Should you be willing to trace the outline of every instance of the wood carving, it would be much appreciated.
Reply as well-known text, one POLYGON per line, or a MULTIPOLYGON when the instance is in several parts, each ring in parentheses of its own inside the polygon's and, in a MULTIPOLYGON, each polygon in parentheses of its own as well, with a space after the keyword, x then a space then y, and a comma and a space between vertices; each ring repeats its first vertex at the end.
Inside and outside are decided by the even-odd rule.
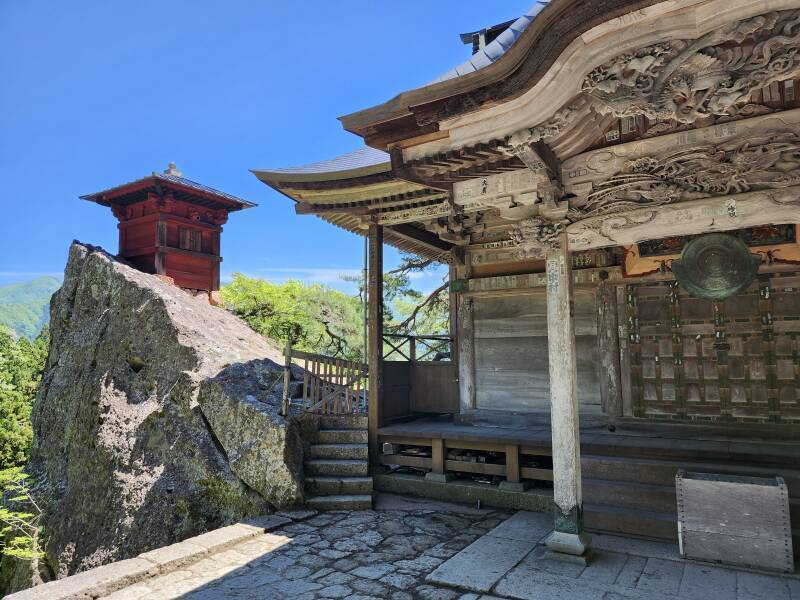
POLYGON ((738 139, 715 145, 710 144, 667 151, 659 155, 638 158, 628 161, 622 171, 599 185, 588 197, 585 206, 572 209, 568 215, 571 221, 607 214, 612 214, 646 206, 655 206, 716 196, 729 196, 734 194, 795 186, 800 184, 800 136, 793 131, 744 140, 738 139))
POLYGON ((655 122, 693 123, 699 119, 714 116, 734 115, 739 111, 756 111, 747 104, 752 91, 774 82, 790 78, 800 74, 800 10, 774 12, 729 24, 694 40, 678 40, 659 43, 623 54, 593 70, 584 81, 582 90, 600 101, 603 110, 619 117, 643 114, 655 122))
POLYGON ((564 225, 560 222, 548 220, 538 216, 523 220, 511 229, 510 234, 511 240, 516 249, 516 257, 521 260, 535 258, 543 258, 548 251, 560 248, 559 237, 564 230, 564 225))

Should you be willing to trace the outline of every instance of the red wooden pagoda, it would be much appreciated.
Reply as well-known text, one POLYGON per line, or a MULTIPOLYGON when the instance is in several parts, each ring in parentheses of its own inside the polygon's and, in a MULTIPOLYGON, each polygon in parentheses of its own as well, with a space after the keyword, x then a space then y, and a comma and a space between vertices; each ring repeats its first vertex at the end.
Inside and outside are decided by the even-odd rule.
POLYGON ((171 163, 166 171, 97 193, 86 195, 80 198, 110 207, 119 221, 119 256, 144 272, 158 275, 180 287, 193 292, 207 292, 211 301, 215 303, 215 294, 220 284, 220 235, 229 213, 255 206, 254 204, 187 179, 171 163))

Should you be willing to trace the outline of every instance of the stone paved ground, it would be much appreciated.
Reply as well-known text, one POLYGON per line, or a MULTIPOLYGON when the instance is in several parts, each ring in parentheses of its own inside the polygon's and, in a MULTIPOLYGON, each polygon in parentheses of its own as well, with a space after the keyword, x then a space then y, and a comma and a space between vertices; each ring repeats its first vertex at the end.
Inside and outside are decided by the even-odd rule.
POLYGON ((511 600, 800 600, 800 579, 711 566, 680 560, 674 545, 607 536, 594 536, 595 556, 588 567, 546 559, 541 541, 549 531, 550 516, 534 513, 479 510, 427 501, 382 495, 375 511, 328 512, 315 515, 246 541, 177 570, 118 591, 106 600, 152 600, 172 598, 207 600, 222 598, 316 600, 511 600))

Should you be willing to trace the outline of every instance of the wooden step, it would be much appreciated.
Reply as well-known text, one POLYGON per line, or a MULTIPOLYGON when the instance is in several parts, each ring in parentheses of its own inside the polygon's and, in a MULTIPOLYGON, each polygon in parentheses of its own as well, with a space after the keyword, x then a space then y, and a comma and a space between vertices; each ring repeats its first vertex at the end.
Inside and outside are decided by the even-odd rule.
POLYGON ((582 478, 583 497, 595 504, 605 505, 623 508, 629 508, 653 512, 669 514, 677 514, 676 490, 674 485, 658 485, 634 482, 592 479, 582 478))
POLYGON ((338 416, 324 415, 320 417, 320 430, 350 429, 367 430, 368 426, 368 419, 366 415, 350 415, 338 416))
POLYGON ((305 471, 306 475, 336 476, 349 477, 368 476, 369 465, 367 460, 338 459, 334 460, 328 459, 312 459, 305 462, 305 471))
POLYGON ((372 508, 372 495, 337 495, 317 496, 308 498, 306 503, 309 508, 313 508, 317 510, 363 510, 372 508))
POLYGON ((323 476, 311 476, 305 478, 305 483, 306 491, 312 495, 359 495, 370 494, 373 490, 373 481, 372 477, 345 477, 323 476))
POLYGON ((584 522, 587 530, 618 535, 627 535, 652 539, 677 541, 677 515, 596 504, 584 504, 584 522))
POLYGON ((343 443, 335 444, 318 444, 310 446, 309 451, 309 455, 313 458, 336 459, 367 459, 369 454, 368 444, 343 443))
POLYGON ((321 444, 344 443, 361 443, 366 444, 368 441, 368 434, 367 430, 357 429, 328 429, 324 430, 319 430, 316 434, 316 443, 321 444))

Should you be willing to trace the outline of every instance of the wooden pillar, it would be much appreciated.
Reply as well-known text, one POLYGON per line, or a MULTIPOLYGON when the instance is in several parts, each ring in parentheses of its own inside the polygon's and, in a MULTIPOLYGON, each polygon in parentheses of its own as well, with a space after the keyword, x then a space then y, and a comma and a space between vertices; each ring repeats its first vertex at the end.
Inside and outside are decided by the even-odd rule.
POLYGON ((602 406, 607 415, 609 424, 613 425, 622 414, 622 403, 620 361, 620 352, 618 322, 617 295, 616 287, 609 282, 605 281, 599 285, 597 298, 598 316, 598 334, 597 338, 601 385, 600 389, 602 406))
POLYGON ((557 248, 548 250, 546 258, 547 298, 547 320, 554 490, 554 530, 545 543, 555 557, 566 555, 582 561, 589 544, 583 525, 578 403, 577 390, 577 365, 574 326, 574 302, 572 285, 571 258, 565 232, 558 236, 557 248))
POLYGON ((462 414, 476 408, 475 389, 475 359, 474 336, 474 307, 473 298, 462 296, 459 298, 458 315, 458 328, 457 332, 458 346, 458 362, 459 384, 460 410, 462 414))
POLYGON ((426 480, 442 483, 446 483, 450 478, 446 472, 446 449, 444 439, 433 438, 431 441, 431 471, 426 474, 426 480))
POLYGON ((520 472, 519 446, 515 444, 507 444, 505 450, 506 472, 506 480, 500 483, 500 489, 515 491, 524 491, 527 486, 521 481, 520 472))
POLYGON ((380 450, 378 446, 378 429, 381 425, 381 407, 383 383, 383 226, 375 224, 370 224, 368 234, 369 244, 368 319, 368 356, 369 378, 368 403, 368 434, 370 459, 373 465, 379 464, 380 450))

